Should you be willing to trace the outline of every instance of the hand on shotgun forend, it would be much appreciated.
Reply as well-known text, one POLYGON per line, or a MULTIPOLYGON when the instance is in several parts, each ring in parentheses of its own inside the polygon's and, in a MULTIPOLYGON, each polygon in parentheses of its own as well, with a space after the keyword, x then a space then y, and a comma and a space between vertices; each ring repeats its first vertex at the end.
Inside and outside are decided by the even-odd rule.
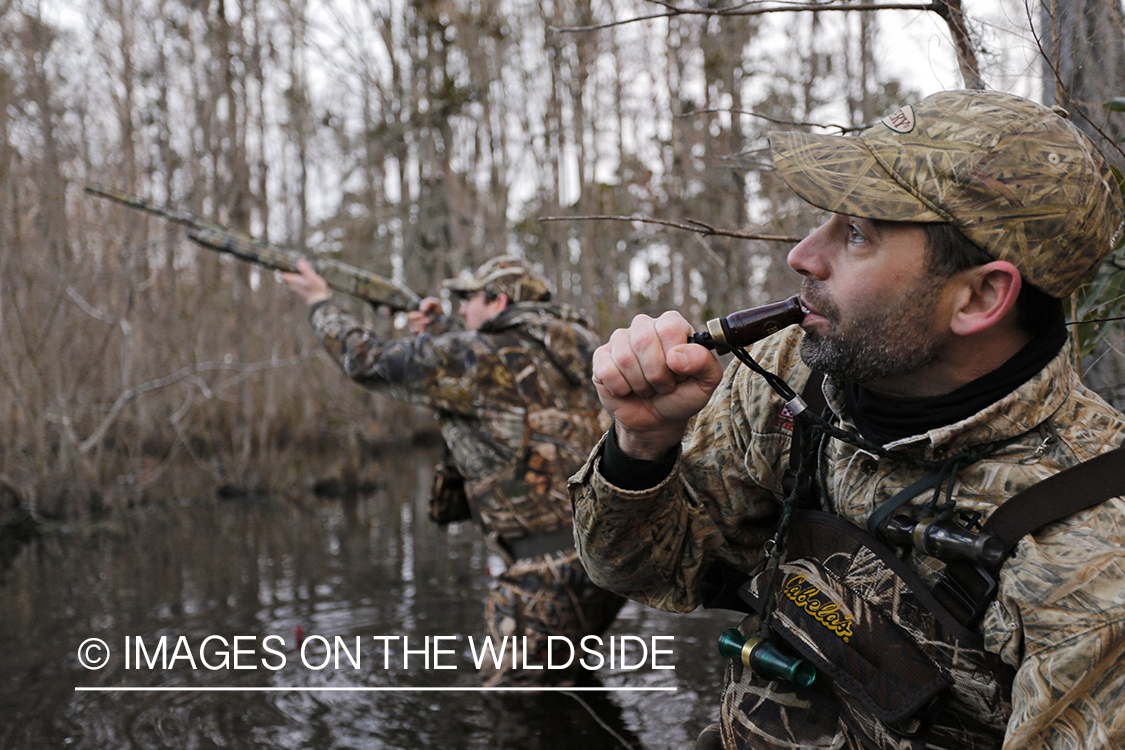
POLYGON ((419 305, 419 309, 415 311, 410 311, 406 314, 408 326, 408 330, 413 334, 418 334, 424 332, 434 318, 442 313, 442 307, 441 302, 438 298, 432 297, 427 297, 422 300, 419 305))
POLYGON ((297 273, 279 272, 278 276, 291 290, 304 300, 307 305, 312 305, 330 298, 331 292, 324 278, 315 272, 310 264, 303 259, 297 261, 297 273))

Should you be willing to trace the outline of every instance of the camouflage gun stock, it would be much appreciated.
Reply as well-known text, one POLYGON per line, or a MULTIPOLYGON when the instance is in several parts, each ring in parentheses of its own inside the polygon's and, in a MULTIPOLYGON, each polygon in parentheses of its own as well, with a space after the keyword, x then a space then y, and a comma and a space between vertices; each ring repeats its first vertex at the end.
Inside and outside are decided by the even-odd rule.
POLYGON ((298 260, 304 259, 324 278, 330 288, 369 302, 399 311, 417 310, 420 302, 419 296, 411 290, 393 281, 367 271, 330 259, 312 256, 266 243, 258 239, 231 231, 221 226, 197 218, 188 212, 154 203, 146 199, 88 182, 85 188, 87 192, 154 214, 188 227, 187 236, 195 242, 210 249, 232 255, 242 260, 280 271, 296 272, 298 260))

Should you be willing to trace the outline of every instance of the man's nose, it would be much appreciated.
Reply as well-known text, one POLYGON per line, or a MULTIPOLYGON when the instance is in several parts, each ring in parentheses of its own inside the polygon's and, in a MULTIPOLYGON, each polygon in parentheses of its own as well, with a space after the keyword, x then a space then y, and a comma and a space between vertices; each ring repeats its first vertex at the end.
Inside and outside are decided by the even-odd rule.
POLYGON ((790 250, 787 257, 788 265, 795 271, 805 277, 823 280, 827 276, 826 245, 827 223, 816 229, 790 250))

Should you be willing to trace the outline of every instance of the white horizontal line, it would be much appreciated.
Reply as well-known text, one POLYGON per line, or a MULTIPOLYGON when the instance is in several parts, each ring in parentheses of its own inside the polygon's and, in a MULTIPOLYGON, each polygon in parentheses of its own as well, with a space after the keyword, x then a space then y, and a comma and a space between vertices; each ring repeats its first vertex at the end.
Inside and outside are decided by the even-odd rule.
POLYGON ((75 692, 291 692, 488 692, 674 692, 679 688, 673 687, 312 687, 306 686, 272 687, 86 687, 75 687, 75 692))

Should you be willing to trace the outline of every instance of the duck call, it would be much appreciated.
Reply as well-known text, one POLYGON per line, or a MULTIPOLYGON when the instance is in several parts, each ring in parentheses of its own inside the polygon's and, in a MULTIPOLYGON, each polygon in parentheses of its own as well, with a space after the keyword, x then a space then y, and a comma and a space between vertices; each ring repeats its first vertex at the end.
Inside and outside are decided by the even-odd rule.
POLYGON ((817 675, 815 666, 803 658, 790 656, 769 639, 745 638, 737 628, 730 628, 721 633, 718 640, 718 649, 721 656, 737 660, 764 677, 787 680, 803 688, 811 686, 817 675))
POLYGON ((786 327, 801 322, 808 311, 801 303, 797 296, 788 299, 733 313, 723 318, 716 318, 707 322, 705 330, 694 333, 688 339, 688 343, 695 343, 713 350, 717 347, 738 348, 747 346, 786 327))

